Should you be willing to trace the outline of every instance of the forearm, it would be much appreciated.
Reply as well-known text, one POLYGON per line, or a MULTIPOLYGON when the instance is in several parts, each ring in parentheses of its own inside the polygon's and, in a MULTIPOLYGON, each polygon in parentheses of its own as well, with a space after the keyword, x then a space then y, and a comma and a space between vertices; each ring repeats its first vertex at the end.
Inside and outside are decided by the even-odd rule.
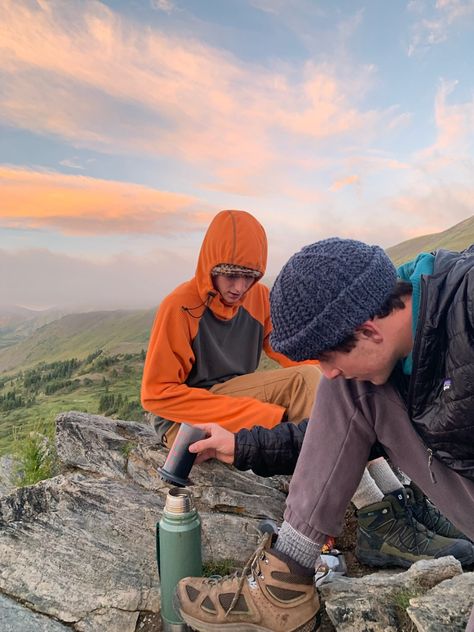
POLYGON ((234 466, 241 471, 250 469, 260 476, 270 476, 278 474, 292 474, 296 464, 303 440, 307 422, 305 421, 298 425, 291 423, 283 423, 271 429, 256 426, 249 430, 245 429, 238 432, 235 436, 235 449, 234 466))

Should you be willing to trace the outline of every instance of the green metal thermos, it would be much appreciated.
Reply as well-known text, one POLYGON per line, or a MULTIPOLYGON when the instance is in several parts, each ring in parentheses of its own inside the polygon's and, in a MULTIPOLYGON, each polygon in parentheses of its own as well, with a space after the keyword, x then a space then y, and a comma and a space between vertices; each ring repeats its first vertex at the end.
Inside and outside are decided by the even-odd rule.
POLYGON ((177 583, 185 576, 202 576, 201 529, 201 521, 196 509, 192 492, 185 488, 174 487, 168 492, 162 517, 157 526, 157 539, 156 543, 158 570, 160 578, 161 594, 161 616, 163 624, 163 632, 183 632, 189 629, 180 616, 173 608, 173 597, 177 583))

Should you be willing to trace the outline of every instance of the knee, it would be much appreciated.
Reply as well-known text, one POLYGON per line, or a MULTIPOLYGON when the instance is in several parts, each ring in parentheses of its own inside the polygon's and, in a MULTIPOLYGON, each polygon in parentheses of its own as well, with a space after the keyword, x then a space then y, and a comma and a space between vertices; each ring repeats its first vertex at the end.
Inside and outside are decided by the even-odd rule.
POLYGON ((315 365, 306 364, 308 365, 302 365, 296 368, 296 374, 301 381, 303 386, 308 390, 315 393, 322 375, 319 368, 315 365))

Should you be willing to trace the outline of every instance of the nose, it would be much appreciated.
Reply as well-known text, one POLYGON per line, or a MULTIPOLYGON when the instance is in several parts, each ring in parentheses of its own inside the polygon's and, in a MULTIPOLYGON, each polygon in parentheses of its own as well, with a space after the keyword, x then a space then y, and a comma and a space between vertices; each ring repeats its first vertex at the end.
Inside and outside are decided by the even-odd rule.
POLYGON ((231 287, 232 291, 240 293, 243 293, 247 288, 248 280, 244 277, 238 277, 234 279, 233 280, 231 287))
POLYGON ((328 379, 334 379, 342 375, 342 371, 340 369, 333 367, 328 366, 321 362, 320 364, 320 368, 324 376, 328 379))

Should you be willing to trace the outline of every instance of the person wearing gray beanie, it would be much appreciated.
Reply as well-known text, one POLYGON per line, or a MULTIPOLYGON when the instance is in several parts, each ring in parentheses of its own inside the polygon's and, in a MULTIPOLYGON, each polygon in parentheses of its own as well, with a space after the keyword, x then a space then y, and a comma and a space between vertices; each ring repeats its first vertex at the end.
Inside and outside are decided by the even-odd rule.
MULTIPOLYGON (((399 565, 407 567, 416 559, 452 555, 467 566, 474 563, 474 458, 472 431, 474 424, 474 325, 472 307, 474 292, 474 246, 461 253, 440 250, 435 253, 422 253, 396 270, 381 248, 353 240, 334 238, 313 243, 292 256, 279 274, 271 291, 272 347, 296 361, 318 359, 323 374, 292 477, 283 522, 274 546, 268 536, 255 552, 238 581, 223 579, 218 585, 202 579, 180 580, 176 593, 181 617, 202 632, 214 630, 258 630, 262 632, 301 632, 318 628, 318 600, 311 583, 321 548, 329 537, 342 533, 346 508, 358 487, 374 444, 380 444, 392 464, 402 470, 467 539, 441 535, 427 529, 413 517, 411 497, 402 489, 385 490, 381 499, 358 509, 359 531, 356 552, 358 559, 374 566, 399 565), (258 623, 249 624, 249 612, 259 612, 258 623), (285 616, 279 615, 283 603, 285 616)), ((373 461, 363 483, 380 477, 379 462, 373 461)), ((272 446, 271 457, 276 463, 284 455, 272 446)))
POLYGON ((307 246, 292 256, 280 272, 274 284, 270 295, 273 330, 271 336, 271 342, 274 349, 297 361, 316 359, 323 352, 338 345, 360 325, 377 313, 395 287, 397 279, 396 269, 384 251, 379 247, 348 239, 330 238, 307 246))

